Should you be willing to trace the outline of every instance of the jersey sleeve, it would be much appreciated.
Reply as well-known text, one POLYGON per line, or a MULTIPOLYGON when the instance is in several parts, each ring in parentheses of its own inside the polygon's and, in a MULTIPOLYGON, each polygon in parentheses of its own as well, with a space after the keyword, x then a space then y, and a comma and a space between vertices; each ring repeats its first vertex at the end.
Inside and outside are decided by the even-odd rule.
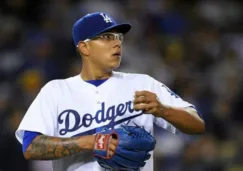
MULTIPOLYGON (((152 88, 153 92, 157 95, 159 99, 163 104, 175 107, 179 107, 182 108, 187 107, 191 107, 196 108, 192 104, 184 100, 175 93, 172 90, 162 83, 154 79, 152 81, 152 88)), ((176 128, 171 124, 163 119, 164 118, 155 117, 154 119, 154 123, 159 126, 173 133, 177 132, 176 131, 176 128)))
POLYGON ((54 136, 55 132, 55 128, 57 124, 56 118, 57 108, 57 100, 56 102, 57 97, 56 97, 58 93, 55 91, 57 90, 54 86, 53 82, 49 82, 42 88, 32 103, 29 107, 22 120, 15 134, 18 141, 22 144, 23 142, 24 131, 28 131, 37 132, 45 135, 54 136))
POLYGON ((26 151, 28 147, 32 142, 35 138, 36 137, 39 135, 42 135, 38 132, 24 131, 23 140, 22 151, 25 152, 26 151))

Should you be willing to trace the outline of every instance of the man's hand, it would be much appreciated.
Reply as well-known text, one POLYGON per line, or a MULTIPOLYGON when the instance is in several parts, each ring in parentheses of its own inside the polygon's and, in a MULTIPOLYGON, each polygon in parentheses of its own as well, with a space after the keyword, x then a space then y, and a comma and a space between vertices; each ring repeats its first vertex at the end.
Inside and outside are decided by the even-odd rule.
POLYGON ((110 157, 114 155, 118 144, 118 140, 113 138, 111 138, 109 146, 108 154, 109 152, 108 156, 109 154, 109 158, 110 157))
POLYGON ((168 108, 168 106, 162 104, 156 94, 153 93, 148 91, 136 91, 134 101, 133 100, 134 106, 134 110, 142 110, 145 112, 143 113, 152 114, 156 116, 161 116, 162 113, 166 111, 164 110, 168 108))
MULTIPOLYGON (((108 155, 109 157, 114 155, 118 142, 118 140, 113 138, 110 138, 109 140, 108 155)), ((93 150, 95 142, 95 140, 96 140, 94 135, 88 135, 90 136, 86 136, 86 140, 87 140, 86 144, 88 144, 87 149, 91 150, 91 149, 93 150)))
POLYGON ((153 136, 142 127, 136 125, 136 126, 121 125, 120 128, 113 129, 109 129, 102 131, 98 134, 96 134, 95 142, 93 152, 94 156, 101 167, 111 170, 125 170, 129 171, 133 170, 134 171, 140 170, 139 168, 145 166, 146 162, 151 156, 149 152, 154 150, 156 143, 156 141, 153 136))
POLYGON ((203 133, 205 130, 205 126, 204 122, 199 116, 196 110, 190 107, 181 108, 169 106, 166 105, 161 103, 156 94, 153 93, 148 91, 138 91, 135 93, 134 104, 134 110, 143 110, 143 112, 148 114, 152 114, 157 117, 161 117, 172 124, 173 125, 182 132, 184 133, 191 134, 203 133))

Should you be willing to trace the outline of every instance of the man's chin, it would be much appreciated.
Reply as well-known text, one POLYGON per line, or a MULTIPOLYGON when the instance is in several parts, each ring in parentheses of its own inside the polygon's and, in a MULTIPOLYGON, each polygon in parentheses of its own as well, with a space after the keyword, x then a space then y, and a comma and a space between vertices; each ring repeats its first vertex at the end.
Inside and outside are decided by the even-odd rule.
POLYGON ((115 66, 107 68, 106 72, 111 72, 119 68, 119 66, 115 66))
POLYGON ((112 70, 115 70, 119 68, 120 67, 120 63, 116 65, 115 65, 112 70))
POLYGON ((113 62, 110 66, 111 70, 114 70, 120 67, 120 62, 116 61, 117 62, 113 62))

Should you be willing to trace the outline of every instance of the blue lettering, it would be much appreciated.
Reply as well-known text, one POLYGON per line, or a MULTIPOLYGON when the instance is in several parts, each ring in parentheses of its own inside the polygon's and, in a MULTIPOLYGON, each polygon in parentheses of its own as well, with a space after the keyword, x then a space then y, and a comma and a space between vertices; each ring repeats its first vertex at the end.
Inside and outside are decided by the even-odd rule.
POLYGON ((128 112, 133 113, 134 111, 134 109, 132 107, 132 102, 130 101, 128 102, 126 102, 126 108, 130 111, 128 112))
POLYGON ((108 108, 106 113, 107 119, 107 120, 111 120, 114 119, 115 113, 115 106, 112 106, 108 108))
POLYGON ((65 121, 65 128, 61 129, 59 133, 61 134, 59 135, 64 135, 68 132, 72 132, 78 129, 79 128, 80 120, 80 116, 78 112, 74 110, 67 110, 63 111, 59 116, 58 119, 58 123, 61 124, 65 121), (74 124, 72 128, 70 128, 70 118, 72 114, 74 116, 75 120, 74 124), (62 119, 62 116, 64 116, 65 118, 62 119), (64 115, 66 114, 66 117, 64 115))
POLYGON ((128 107, 123 104, 119 104, 117 108, 116 112, 118 116, 123 116, 125 113, 127 109, 127 108, 128 107), (126 108, 125 109, 125 107, 126 107, 126 108))
POLYGON ((171 96, 174 96, 176 98, 180 98, 180 96, 179 96, 169 88, 167 86, 163 85, 161 86, 163 87, 169 92, 171 96))
POLYGON ((134 117, 139 117, 142 113, 143 112, 138 113, 132 109, 132 101, 127 101, 129 102, 118 104, 117 106, 115 105, 111 106, 106 109, 105 107, 105 103, 104 102, 101 104, 101 108, 95 113, 95 116, 89 113, 84 114, 82 118, 78 112, 74 110, 68 109, 70 110, 65 110, 59 114, 58 118, 58 122, 60 125, 63 124, 65 128, 60 129, 59 133, 60 135, 64 135, 68 133, 69 132, 73 132, 83 127, 87 128, 91 126, 94 120, 97 124, 103 123, 101 122, 111 121, 105 127, 115 128, 114 127, 115 125, 120 124, 129 120, 134 117), (127 112, 132 113, 136 112, 133 116, 128 115, 130 116, 129 117, 120 119, 121 120, 116 120, 117 117, 125 115, 127 112), (71 122, 71 118, 74 118, 74 122, 71 122))
POLYGON ((93 119, 91 114, 85 114, 83 117, 82 122, 84 127, 89 127, 92 123, 93 119))

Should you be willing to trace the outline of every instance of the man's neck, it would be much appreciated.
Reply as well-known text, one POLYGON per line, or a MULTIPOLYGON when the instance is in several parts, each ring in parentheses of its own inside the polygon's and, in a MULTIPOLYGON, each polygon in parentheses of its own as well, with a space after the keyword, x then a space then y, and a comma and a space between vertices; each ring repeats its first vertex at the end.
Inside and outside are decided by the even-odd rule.
POLYGON ((111 77, 112 75, 112 71, 108 72, 101 71, 93 70, 95 71, 89 70, 82 70, 80 74, 81 78, 86 81, 89 80, 98 80, 107 79, 111 77))

